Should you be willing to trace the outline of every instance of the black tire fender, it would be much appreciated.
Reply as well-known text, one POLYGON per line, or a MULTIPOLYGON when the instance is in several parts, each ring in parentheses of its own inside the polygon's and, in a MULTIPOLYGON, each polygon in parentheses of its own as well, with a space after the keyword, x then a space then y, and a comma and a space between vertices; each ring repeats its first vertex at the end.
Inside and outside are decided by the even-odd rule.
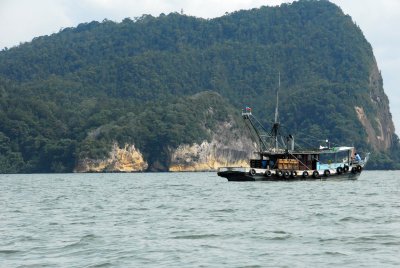
POLYGON ((362 167, 363 166, 359 165, 355 168, 357 168, 357 172, 361 173, 362 169, 362 167))
POLYGON ((349 166, 345 165, 343 169, 343 172, 346 173, 349 171, 349 166))
POLYGON ((341 167, 337 167, 336 171, 338 175, 339 174, 342 174, 343 172, 343 168, 341 167))
POLYGON ((290 172, 288 171, 284 171, 283 173, 283 177, 286 179, 288 179, 290 176, 290 172))

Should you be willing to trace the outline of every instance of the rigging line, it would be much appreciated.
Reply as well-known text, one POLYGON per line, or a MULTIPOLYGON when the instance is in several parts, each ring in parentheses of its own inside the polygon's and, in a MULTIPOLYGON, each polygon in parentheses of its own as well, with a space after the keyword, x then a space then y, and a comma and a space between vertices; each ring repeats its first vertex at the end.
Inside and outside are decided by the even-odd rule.
POLYGON ((258 121, 256 117, 252 117, 258 124, 265 132, 268 132, 264 127, 259 120, 258 121))
MULTIPOLYGON (((298 135, 301 137, 306 137, 319 141, 323 141, 327 139, 321 140, 321 139, 311 135, 302 134, 304 135, 298 135)), ((304 140, 303 138, 303 143, 312 147, 313 145, 305 141, 304 140)), ((339 145, 335 143, 334 143, 330 143, 332 144, 339 145)))
POLYGON ((306 143, 303 139, 302 143, 304 143, 304 144, 309 146, 309 148, 307 148, 305 147, 300 145, 299 143, 295 142, 295 146, 300 149, 302 150, 311 149, 314 147, 313 145, 307 142, 306 143))
POLYGON ((262 139, 260 134, 252 120, 254 117, 250 115, 248 116, 247 117, 248 121, 249 121, 253 129, 256 134, 256 140, 258 140, 260 142, 260 151, 262 151, 262 148, 261 148, 263 145, 265 149, 266 148, 266 144, 265 143, 262 139))
POLYGON ((309 167, 300 160, 294 155, 289 152, 289 154, 295 158, 297 160, 305 167, 307 168, 307 170, 312 170, 310 169, 309 168, 309 167))
MULTIPOLYGON (((303 140, 302 142, 309 146, 311 148, 313 148, 313 145, 307 142, 306 142, 303 140)), ((306 149, 306 147, 301 146, 297 143, 295 144, 299 145, 297 146, 303 149, 306 149)))
POLYGON ((285 94, 284 97, 285 100, 290 97, 296 94, 301 94, 305 92, 307 92, 307 88, 303 87, 299 88, 301 87, 293 88, 292 86, 291 90, 285 90, 289 92, 290 93, 285 94))
MULTIPOLYGON (((268 149, 268 145, 270 145, 272 149, 273 146, 271 146, 272 142, 272 141, 270 142, 266 141, 270 139, 274 136, 270 133, 268 133, 268 132, 261 122, 256 118, 254 116, 250 116, 252 117, 249 117, 249 120, 252 125, 254 129, 254 130, 259 137, 255 137, 258 138, 264 147, 264 149, 268 149), (261 129, 263 133, 260 132, 256 127, 256 126, 261 129)), ((280 143, 279 145, 281 145, 280 143)))
MULTIPOLYGON (((302 139, 302 143, 304 143, 304 144, 309 146, 311 148, 315 147, 315 144, 314 146, 311 144, 303 140, 302 139)), ((297 142, 295 142, 295 146, 301 149, 305 149, 306 148, 302 146, 297 142)), ((304 135, 299 135, 300 137, 305 136, 307 137, 307 135, 302 134, 304 135)), ((283 136, 281 131, 279 131, 279 133, 282 137, 283 136)), ((280 127, 283 128, 288 129, 287 127, 283 126, 280 127)), ((296 134, 291 134, 295 137, 298 135, 296 134)), ((288 130, 287 132, 289 132, 288 130)))
POLYGON ((250 128, 249 124, 245 123, 245 124, 249 131, 251 136, 253 137, 253 140, 258 140, 258 138, 251 127, 250 128))
MULTIPOLYGON (((314 136, 309 134, 303 134, 302 136, 311 138, 318 141, 324 141, 327 139, 322 139, 319 137, 314 136)), ((333 145, 339 146, 341 144, 338 144, 334 142, 329 142, 333 145)))
MULTIPOLYGON (((284 142, 282 143, 278 140, 280 139, 273 139, 275 140, 271 140, 270 145, 272 149, 274 146, 272 146, 273 143, 278 144, 278 148, 279 146, 283 148, 285 147, 285 143, 284 142)), ((275 136, 270 134, 269 137, 272 138, 275 136)), ((282 135, 279 133, 280 134, 276 136, 280 136, 282 139, 282 135)))

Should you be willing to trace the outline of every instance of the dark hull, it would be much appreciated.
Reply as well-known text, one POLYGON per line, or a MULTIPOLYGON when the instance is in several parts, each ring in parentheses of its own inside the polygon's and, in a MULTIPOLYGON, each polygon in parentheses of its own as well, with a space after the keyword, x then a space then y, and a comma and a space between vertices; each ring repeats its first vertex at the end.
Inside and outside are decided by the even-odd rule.
POLYGON ((252 175, 248 172, 236 171, 222 171, 218 172, 218 176, 224 177, 230 181, 288 181, 311 180, 357 180, 361 173, 354 173, 350 172, 339 174, 335 174, 328 176, 323 176, 313 177, 312 175, 305 178, 300 175, 295 177, 289 176, 291 177, 287 178, 280 176, 273 175, 269 177, 261 174, 252 175))

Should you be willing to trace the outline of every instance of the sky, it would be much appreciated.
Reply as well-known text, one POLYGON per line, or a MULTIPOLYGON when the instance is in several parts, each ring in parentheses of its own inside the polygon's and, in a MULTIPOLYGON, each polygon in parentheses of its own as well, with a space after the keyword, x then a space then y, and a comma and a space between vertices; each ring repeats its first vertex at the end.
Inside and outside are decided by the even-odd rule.
MULTIPOLYGON (((134 18, 146 14, 157 16, 162 13, 179 12, 197 17, 212 18, 220 16, 226 13, 244 9, 258 8, 264 5, 273 6, 291 2, 283 0, 0 0, 0 50, 6 47, 10 48, 24 42, 30 42, 34 37, 56 33, 62 28, 74 27, 83 22, 100 21, 106 18, 118 22, 127 17, 134 18)), ((350 15, 363 32, 366 38, 371 44, 383 77, 385 92, 389 98, 391 111, 396 129, 396 133, 400 135, 400 90, 396 89, 400 82, 400 76, 398 72, 400 65, 400 0, 332 0, 330 1, 341 7, 345 14, 350 15)))

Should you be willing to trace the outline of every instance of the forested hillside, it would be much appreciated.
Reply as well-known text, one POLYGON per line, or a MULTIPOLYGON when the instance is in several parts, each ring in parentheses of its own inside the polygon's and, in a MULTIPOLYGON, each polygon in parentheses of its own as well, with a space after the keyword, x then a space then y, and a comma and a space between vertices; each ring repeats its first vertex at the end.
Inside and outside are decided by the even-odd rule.
POLYGON ((268 127, 272 121, 279 73, 281 74, 280 117, 285 132, 294 134, 297 141, 303 141, 303 145, 315 145, 321 140, 329 139, 332 143, 354 145, 362 152, 373 151, 370 168, 399 168, 400 153, 398 138, 395 134, 387 98, 383 90, 383 82, 370 45, 358 27, 335 5, 327 1, 302 1, 291 4, 235 12, 218 18, 207 20, 174 13, 157 17, 146 15, 132 19, 128 18, 119 23, 110 21, 83 23, 74 28, 63 29, 56 34, 36 38, 31 42, 0 51, 0 173, 27 172, 72 172, 81 159, 100 159, 107 158, 113 144, 134 144, 149 164, 149 170, 168 170, 169 158, 172 150, 180 145, 198 143, 212 138, 212 132, 224 122, 235 122, 235 127, 241 129, 238 114, 243 106, 252 106, 256 116, 268 127))

